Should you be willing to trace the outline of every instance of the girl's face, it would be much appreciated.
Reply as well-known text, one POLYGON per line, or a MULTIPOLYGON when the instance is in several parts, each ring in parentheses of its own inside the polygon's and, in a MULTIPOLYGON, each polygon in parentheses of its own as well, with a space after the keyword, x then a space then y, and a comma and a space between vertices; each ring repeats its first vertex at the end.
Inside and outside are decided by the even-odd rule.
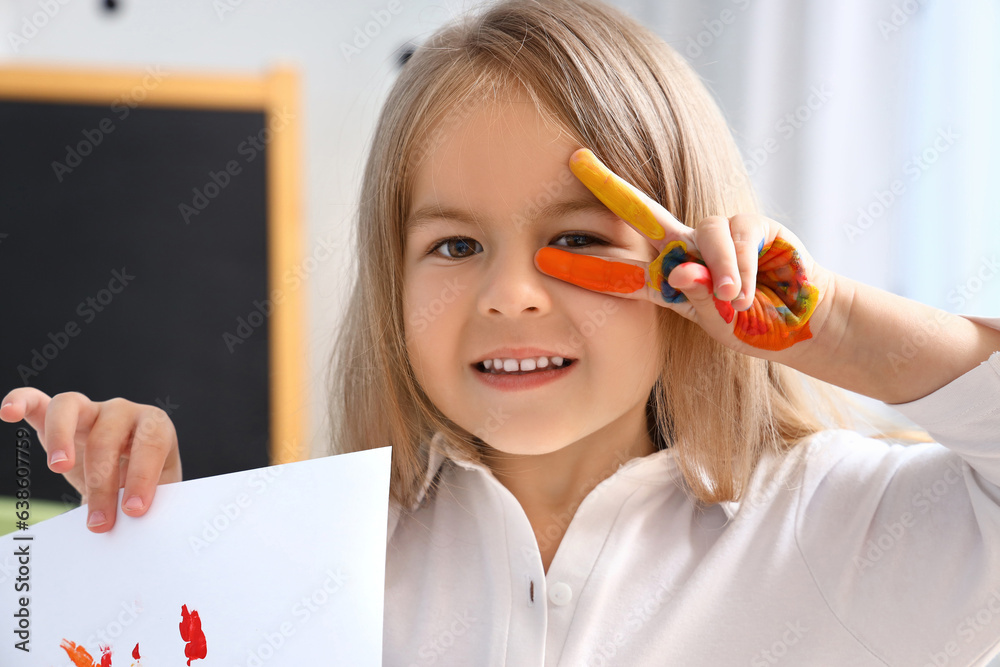
POLYGON ((513 454, 544 454, 591 437, 605 439, 645 432, 645 405, 660 368, 656 304, 599 294, 543 274, 534 266, 534 252, 548 244, 597 256, 653 260, 657 251, 638 233, 608 210, 568 169, 569 156, 581 146, 544 120, 527 97, 515 102, 458 109, 423 148, 405 234, 404 281, 404 315, 408 354, 418 382, 441 413, 497 450, 513 454), (538 360, 547 356, 547 370, 500 376, 483 372, 483 359, 538 360), (555 371, 552 355, 572 361, 555 371))

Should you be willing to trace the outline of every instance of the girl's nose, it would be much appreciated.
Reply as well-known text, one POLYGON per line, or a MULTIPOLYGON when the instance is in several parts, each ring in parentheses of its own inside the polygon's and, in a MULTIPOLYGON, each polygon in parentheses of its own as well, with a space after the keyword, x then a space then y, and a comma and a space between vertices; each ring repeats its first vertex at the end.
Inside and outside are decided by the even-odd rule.
POLYGON ((545 283, 553 279, 540 272, 535 266, 533 261, 534 251, 525 249, 496 256, 483 275, 478 298, 478 308, 481 313, 488 316, 500 314, 515 318, 523 313, 545 313, 551 308, 551 296, 545 283))

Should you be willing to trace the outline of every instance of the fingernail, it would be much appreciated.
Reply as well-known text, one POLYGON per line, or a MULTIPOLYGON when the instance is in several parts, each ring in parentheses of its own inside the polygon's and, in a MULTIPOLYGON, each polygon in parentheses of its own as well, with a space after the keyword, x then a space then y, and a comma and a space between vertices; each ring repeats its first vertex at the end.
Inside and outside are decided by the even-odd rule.
POLYGON ((11 402, 6 402, 8 403, 4 403, 1 407, 0 405, 0 410, 8 406, 13 405, 13 403, 11 402))
POLYGON ((718 299, 718 291, 723 287, 734 283, 734 280, 730 276, 725 276, 716 283, 714 290, 714 294, 718 299))
POLYGON ((68 456, 64 450, 55 450, 51 455, 49 460, 50 464, 54 464, 63 461, 68 460, 68 456))
POLYGON ((143 509, 143 501, 139 496, 133 495, 126 501, 124 505, 124 509, 131 511, 135 511, 143 509))
POLYGON ((106 521, 105 515, 103 511, 95 511, 89 515, 87 523, 88 527, 92 527, 99 526, 105 523, 106 521))

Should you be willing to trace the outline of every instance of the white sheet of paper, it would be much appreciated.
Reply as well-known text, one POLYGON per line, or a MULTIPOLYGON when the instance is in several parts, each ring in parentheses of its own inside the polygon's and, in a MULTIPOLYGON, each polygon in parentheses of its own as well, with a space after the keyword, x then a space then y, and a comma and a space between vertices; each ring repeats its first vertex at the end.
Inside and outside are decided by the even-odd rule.
POLYGON ((6 628, 17 629, 19 598, 28 597, 30 654, 16 649, 17 635, 6 629, 0 649, 0 665, 72 666, 60 643, 64 638, 83 646, 100 666, 103 646, 110 646, 113 667, 188 665, 180 632, 183 605, 200 616, 207 647, 206 658, 190 661, 191 667, 267 667, 279 665, 381 665, 384 580, 391 447, 376 449, 159 486, 147 515, 135 519, 120 513, 111 532, 96 535, 86 529, 86 506, 0 538, 0 605, 6 628), (28 592, 16 592, 18 566, 15 550, 28 545, 28 592), (131 657, 136 643, 142 660, 131 657))

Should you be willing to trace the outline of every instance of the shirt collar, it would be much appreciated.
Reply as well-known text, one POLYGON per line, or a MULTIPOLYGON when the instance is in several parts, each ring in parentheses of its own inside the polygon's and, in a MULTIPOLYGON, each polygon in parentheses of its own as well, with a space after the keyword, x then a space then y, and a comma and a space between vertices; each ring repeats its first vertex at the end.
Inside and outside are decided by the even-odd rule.
MULTIPOLYGON (((462 453, 450 446, 440 431, 434 434, 430 441, 428 460, 428 468, 421 488, 411 511, 416 511, 423 503, 429 489, 445 463, 449 461, 460 467, 471 471, 475 470, 491 476, 491 471, 480 463, 470 460, 462 453)), ((639 482, 668 482, 675 476, 676 463, 673 450, 668 448, 643 457, 633 458, 620 465, 614 476, 622 475, 639 482)), ((739 509, 740 501, 728 501, 720 503, 724 511, 731 520, 739 509)))

